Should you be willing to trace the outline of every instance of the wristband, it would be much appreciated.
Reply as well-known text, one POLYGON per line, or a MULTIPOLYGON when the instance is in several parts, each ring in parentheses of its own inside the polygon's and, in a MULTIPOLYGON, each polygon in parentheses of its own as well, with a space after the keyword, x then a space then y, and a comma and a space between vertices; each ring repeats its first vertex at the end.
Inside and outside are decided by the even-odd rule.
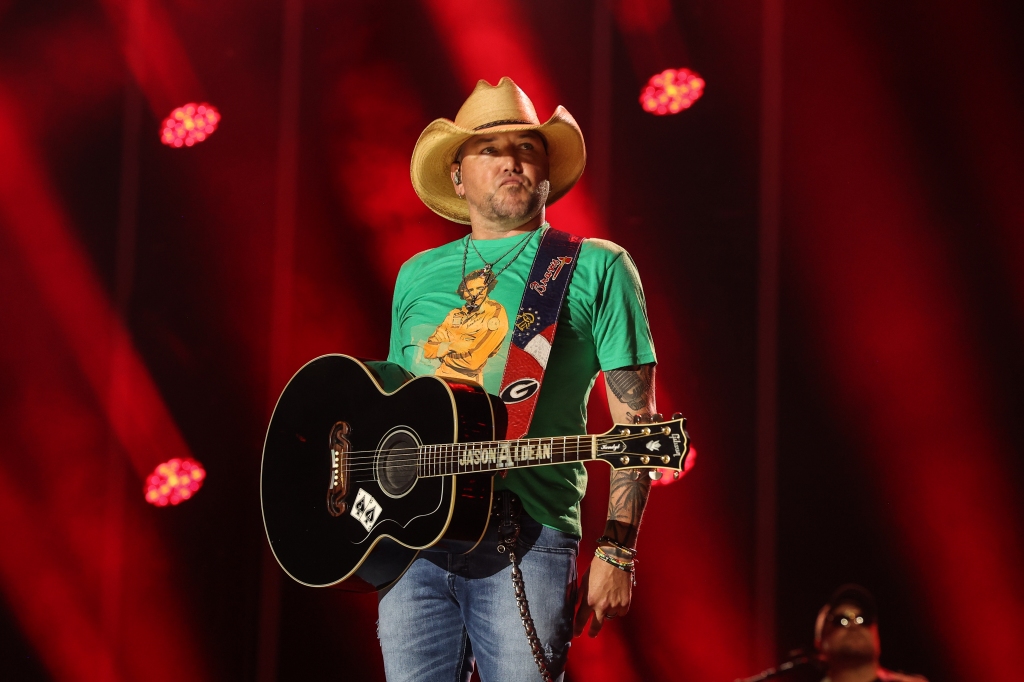
POLYGON ((637 555, 637 550, 633 548, 630 548, 620 543, 609 536, 605 535, 599 537, 596 542, 598 546, 605 544, 609 545, 627 554, 631 560, 637 555))

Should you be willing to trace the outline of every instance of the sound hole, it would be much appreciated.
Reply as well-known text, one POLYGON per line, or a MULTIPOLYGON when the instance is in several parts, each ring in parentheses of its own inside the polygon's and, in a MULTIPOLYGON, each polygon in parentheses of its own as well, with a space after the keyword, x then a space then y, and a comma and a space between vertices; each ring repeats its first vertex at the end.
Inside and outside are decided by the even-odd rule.
POLYGON ((417 478, 416 470, 418 445, 409 432, 397 431, 388 436, 382 444, 378 454, 377 467, 377 478, 381 487, 387 494, 397 497, 405 494, 411 489, 417 478))

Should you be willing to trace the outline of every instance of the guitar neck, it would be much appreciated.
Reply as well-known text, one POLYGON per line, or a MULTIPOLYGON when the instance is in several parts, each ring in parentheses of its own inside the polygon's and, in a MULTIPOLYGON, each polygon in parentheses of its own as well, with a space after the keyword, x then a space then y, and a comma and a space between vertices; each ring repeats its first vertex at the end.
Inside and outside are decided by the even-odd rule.
POLYGON ((600 435, 584 435, 483 442, 453 443, 421 446, 418 450, 418 475, 422 477, 445 476, 465 473, 495 471, 597 459, 600 435))

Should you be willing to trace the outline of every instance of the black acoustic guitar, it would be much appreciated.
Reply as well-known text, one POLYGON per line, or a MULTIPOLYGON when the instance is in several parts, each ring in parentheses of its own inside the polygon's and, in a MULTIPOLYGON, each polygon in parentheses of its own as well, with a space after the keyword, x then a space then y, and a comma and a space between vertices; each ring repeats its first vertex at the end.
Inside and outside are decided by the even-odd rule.
POLYGON ((506 469, 602 459, 617 469, 641 468, 682 470, 689 444, 683 419, 647 424, 619 425, 604 434, 501 441, 495 435, 504 433, 504 404, 478 387, 431 376, 413 378, 399 366, 384 362, 363 362, 344 355, 325 355, 309 362, 289 381, 275 408, 265 441, 261 480, 262 509, 267 536, 276 559, 288 575, 304 585, 363 591, 381 590, 399 578, 421 549, 437 545, 451 551, 470 551, 485 535, 491 511, 493 473, 506 469))

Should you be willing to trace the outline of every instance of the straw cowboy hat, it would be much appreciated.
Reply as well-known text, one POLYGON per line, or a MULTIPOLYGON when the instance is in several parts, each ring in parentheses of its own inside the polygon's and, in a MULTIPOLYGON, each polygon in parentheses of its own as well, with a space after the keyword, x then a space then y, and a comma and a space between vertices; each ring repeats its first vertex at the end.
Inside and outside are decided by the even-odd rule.
POLYGON ((451 165, 459 149, 468 139, 484 132, 499 132, 533 130, 543 135, 547 143, 550 189, 547 205, 552 204, 570 190, 582 174, 586 159, 585 143, 578 124, 564 107, 558 106, 553 114, 545 123, 541 124, 532 103, 523 91, 508 77, 503 77, 495 87, 481 79, 452 122, 442 117, 430 123, 420 136, 413 151, 410 173, 413 186, 420 199, 433 211, 450 220, 465 224, 470 224, 468 204, 455 193, 451 178, 451 165))

